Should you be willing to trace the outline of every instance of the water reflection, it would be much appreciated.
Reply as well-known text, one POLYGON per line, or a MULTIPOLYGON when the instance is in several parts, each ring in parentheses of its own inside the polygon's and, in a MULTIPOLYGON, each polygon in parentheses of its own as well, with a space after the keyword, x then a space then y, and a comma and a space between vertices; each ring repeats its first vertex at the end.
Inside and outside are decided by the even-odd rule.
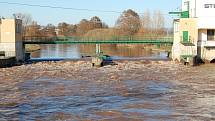
POLYGON ((81 56, 79 48, 77 45, 41 45, 41 50, 37 51, 32 53, 31 56, 33 58, 66 58, 77 59, 81 58, 81 56))
MULTIPOLYGON (((131 58, 144 59, 167 59, 167 52, 158 50, 157 46, 136 45, 122 44, 103 44, 102 46, 101 44, 101 49, 104 53, 113 57, 113 59, 127 59, 131 58)), ((75 59, 79 59, 83 57, 81 56, 91 56, 95 54, 95 46, 94 44, 90 44, 86 45, 84 44, 80 45, 73 44, 69 45, 41 45, 41 50, 36 52, 33 52, 31 55, 32 58, 58 58, 75 59)))

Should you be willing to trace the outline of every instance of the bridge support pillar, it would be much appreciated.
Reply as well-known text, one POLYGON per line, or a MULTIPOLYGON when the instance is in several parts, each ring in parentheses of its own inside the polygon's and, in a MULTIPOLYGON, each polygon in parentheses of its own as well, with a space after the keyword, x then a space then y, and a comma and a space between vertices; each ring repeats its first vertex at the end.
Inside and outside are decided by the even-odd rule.
POLYGON ((96 44, 96 54, 100 54, 101 53, 101 49, 100 44, 96 44))
POLYGON ((16 45, 16 59, 18 62, 22 62, 25 61, 25 44, 24 46, 23 41, 17 41, 15 47, 16 45))

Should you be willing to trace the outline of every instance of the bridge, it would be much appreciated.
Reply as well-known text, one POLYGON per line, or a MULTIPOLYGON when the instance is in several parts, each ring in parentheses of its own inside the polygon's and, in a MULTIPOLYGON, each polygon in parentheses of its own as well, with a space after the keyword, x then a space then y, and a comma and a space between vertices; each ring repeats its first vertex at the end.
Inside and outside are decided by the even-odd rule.
POLYGON ((24 37, 23 38, 23 43, 26 44, 152 44, 159 45, 163 44, 168 45, 172 45, 173 43, 173 37, 171 36, 121 36, 103 37, 88 37, 82 36, 84 37, 76 36, 68 36, 62 37, 56 36, 52 37, 48 36, 26 36, 24 37))

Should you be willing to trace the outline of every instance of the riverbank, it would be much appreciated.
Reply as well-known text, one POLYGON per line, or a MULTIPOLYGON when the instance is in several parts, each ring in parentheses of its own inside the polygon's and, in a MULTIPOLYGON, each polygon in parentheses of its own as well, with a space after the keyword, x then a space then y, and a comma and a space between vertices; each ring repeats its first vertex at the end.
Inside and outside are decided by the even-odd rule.
POLYGON ((114 65, 109 65, 99 68, 92 67, 90 61, 70 61, 48 62, 42 62, 7 68, 0 68, 0 113, 2 118, 7 120, 12 119, 16 120, 20 118, 28 120, 30 119, 39 120, 117 120, 121 121, 126 120, 143 120, 147 119, 160 120, 215 120, 214 114, 215 88, 215 78, 214 74, 215 70, 215 65, 211 64, 207 64, 195 67, 186 66, 170 61, 127 61, 116 61, 114 65))

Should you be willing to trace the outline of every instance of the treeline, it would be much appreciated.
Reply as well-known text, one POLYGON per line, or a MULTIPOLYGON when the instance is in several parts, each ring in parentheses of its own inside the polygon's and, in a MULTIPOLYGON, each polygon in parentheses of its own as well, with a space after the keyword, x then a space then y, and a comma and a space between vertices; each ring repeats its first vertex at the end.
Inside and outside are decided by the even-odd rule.
POLYGON ((132 36, 136 35, 141 36, 163 36, 167 34, 169 30, 165 28, 165 18, 161 11, 155 11, 152 13, 148 10, 144 12, 142 16, 130 9, 128 9, 123 12, 119 17, 116 22, 114 27, 110 27, 105 23, 97 16, 92 17, 88 21, 87 19, 83 19, 77 24, 72 24, 64 22, 59 23, 57 26, 53 25, 54 24, 49 24, 45 26, 39 25, 36 21, 32 20, 32 16, 28 14, 24 14, 20 13, 14 14, 17 18, 21 18, 23 21, 23 36, 89 36, 93 37, 116 36, 132 36))

